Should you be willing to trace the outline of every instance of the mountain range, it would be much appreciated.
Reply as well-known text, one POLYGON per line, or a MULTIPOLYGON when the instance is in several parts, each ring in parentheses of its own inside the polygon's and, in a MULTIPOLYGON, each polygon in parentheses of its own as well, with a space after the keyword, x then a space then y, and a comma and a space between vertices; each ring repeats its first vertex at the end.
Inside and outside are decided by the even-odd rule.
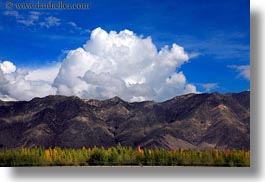
POLYGON ((106 100, 83 99, 73 96, 66 96, 54 95, 41 98, 35 98, 29 101, 0 101, 0 149, 12 149, 22 147, 43 147, 45 148, 58 146, 64 148, 77 148, 98 146, 108 147, 115 146, 119 143, 123 146, 131 146, 135 148, 139 146, 143 148, 188 149, 211 149, 215 148, 222 149, 226 148, 233 149, 250 149, 250 91, 236 93, 220 94, 216 92, 212 93, 190 94, 175 97, 169 100, 162 102, 149 101, 139 102, 127 102, 117 97, 106 100))

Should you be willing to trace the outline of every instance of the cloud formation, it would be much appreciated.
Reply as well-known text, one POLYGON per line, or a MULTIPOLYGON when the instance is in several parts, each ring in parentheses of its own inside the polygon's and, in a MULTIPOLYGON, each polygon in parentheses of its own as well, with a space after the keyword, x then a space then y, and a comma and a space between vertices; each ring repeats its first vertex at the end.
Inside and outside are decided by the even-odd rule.
POLYGON ((219 84, 217 83, 207 83, 203 84, 198 84, 201 86, 205 89, 206 92, 208 92, 214 89, 219 88, 219 84))
POLYGON ((53 16, 48 16, 50 17, 46 17, 45 20, 46 21, 40 22, 40 26, 48 28, 55 26, 59 26, 61 24, 60 20, 61 21, 60 19, 53 16))
POLYGON ((26 26, 30 26, 35 25, 36 22, 38 21, 41 14, 40 12, 32 11, 29 12, 28 16, 24 16, 18 13, 20 12, 12 10, 10 11, 5 11, 2 13, 6 16, 10 16, 15 18, 17 23, 22 24, 26 26))
POLYGON ((6 10, 8 11, 3 11, 3 15, 6 16, 13 18, 17 23, 25 26, 28 27, 34 26, 35 27, 44 28, 48 29, 60 26, 60 30, 69 30, 70 33, 79 33, 80 35, 88 33, 91 33, 91 31, 82 27, 78 26, 75 22, 71 21, 70 22, 66 22, 59 18, 54 16, 51 16, 50 13, 45 12, 31 11, 22 13, 18 11, 12 10, 6 10))
POLYGON ((76 24, 75 22, 68 22, 67 24, 73 28, 74 29, 69 31, 72 33, 74 33, 76 31, 80 32, 80 34, 88 33, 92 32, 88 29, 84 29, 76 24))
POLYGON ((4 74, 9 73, 11 73, 15 71, 16 69, 16 67, 12 62, 8 61, 2 61, 4 62, 0 63, 0 69, 4 74))
POLYGON ((51 83, 47 81, 45 81, 45 77, 34 80, 28 79, 27 76, 31 74, 30 71, 25 70, 20 68, 16 69, 12 62, 6 61, 5 61, 1 63, 0 72, 0 99, 3 100, 29 100, 33 98, 34 97, 42 97, 53 94, 56 94, 56 88, 52 87, 51 83))
POLYGON ((182 47, 176 44, 172 44, 172 46, 164 46, 161 50, 157 50, 150 37, 145 38, 138 36, 133 32, 128 30, 124 30, 119 32, 113 31, 107 32, 101 28, 97 28, 91 32, 90 38, 83 47, 69 51, 62 63, 52 67, 26 71, 21 69, 12 70, 12 72, 7 73, 1 68, 1 72, 3 79, 0 83, 0 96, 8 96, 17 100, 28 100, 36 96, 40 97, 51 94, 74 95, 84 98, 106 99, 117 96, 129 101, 155 100, 162 101, 184 93, 196 92, 196 87, 188 83, 183 72, 178 71, 179 67, 188 61, 189 57, 182 47), (49 78, 45 77, 46 72, 49 78))
POLYGON ((241 77, 247 79, 245 80, 250 80, 250 66, 248 65, 230 65, 227 67, 235 69, 238 73, 238 77, 241 77))

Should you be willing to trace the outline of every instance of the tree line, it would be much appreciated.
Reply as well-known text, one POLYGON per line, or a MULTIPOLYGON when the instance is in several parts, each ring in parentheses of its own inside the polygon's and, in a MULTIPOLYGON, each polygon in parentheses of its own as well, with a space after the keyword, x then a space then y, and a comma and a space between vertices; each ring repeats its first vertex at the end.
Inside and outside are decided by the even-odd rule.
POLYGON ((0 166, 231 166, 250 167, 250 150, 232 150, 228 149, 220 150, 185 150, 181 149, 175 150, 167 150, 162 148, 154 149, 140 148, 134 149, 130 147, 121 146, 119 143, 117 146, 108 148, 100 147, 73 149, 56 147, 47 149, 39 147, 33 148, 25 148, 2 150, 0 152, 0 166))

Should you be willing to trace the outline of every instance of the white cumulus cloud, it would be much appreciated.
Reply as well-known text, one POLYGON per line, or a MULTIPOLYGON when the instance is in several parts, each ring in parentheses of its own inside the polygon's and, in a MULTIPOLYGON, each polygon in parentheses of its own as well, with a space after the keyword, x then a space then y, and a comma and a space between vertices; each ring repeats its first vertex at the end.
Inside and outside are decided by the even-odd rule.
POLYGON ((4 62, 0 63, 0 68, 3 73, 11 73, 15 71, 16 69, 16 67, 12 62, 8 61, 2 61, 4 62))
POLYGON ((61 64, 57 63, 59 64, 51 65, 49 66, 36 69, 30 70, 26 76, 25 79, 35 81, 41 80, 46 81, 52 84, 58 73, 60 68, 61 64))
POLYGON ((129 101, 144 100, 154 99, 155 100, 162 100, 170 98, 176 95, 192 92, 196 92, 196 87, 187 83, 185 75, 181 72, 175 70, 189 59, 188 55, 181 46, 174 44, 170 47, 166 46, 159 51, 153 43, 151 37, 143 38, 128 30, 124 30, 120 32, 113 31, 107 32, 99 27, 92 31, 90 38, 84 46, 75 50, 70 51, 63 62, 59 73, 55 80, 54 85, 57 89, 58 94, 69 95, 76 95, 81 97, 103 99, 113 97, 117 95, 129 101))
MULTIPOLYGON (((52 83, 47 80, 47 76, 49 78, 48 74, 53 75, 52 71, 48 72, 47 71, 45 75, 44 72, 40 70, 34 70, 34 71, 22 69, 20 68, 16 69, 16 68, 12 62, 3 61, 5 62, 1 63, 0 62, 1 67, 0 68, 0 99, 3 100, 29 100, 33 98, 34 97, 42 97, 53 94, 56 94, 56 88, 52 87, 52 83), (34 79, 31 79, 32 75, 34 75, 39 76, 34 79)), ((55 67, 51 68, 55 72, 56 72, 55 67)), ((50 70, 47 68, 43 69, 46 70, 50 70)))
POLYGON ((2 68, 3 81, 0 81, 0 96, 8 96, 17 100, 28 100, 36 96, 43 96, 51 94, 74 95, 84 98, 106 99, 111 97, 118 96, 128 101, 134 101, 153 100, 162 101, 186 93, 196 92, 196 87, 192 84, 188 83, 184 73, 178 70, 183 64, 189 60, 189 56, 184 50, 184 48, 174 43, 170 46, 165 46, 159 51, 152 41, 151 37, 142 37, 129 30, 124 30, 119 32, 113 31, 107 32, 99 27, 92 31, 89 41, 81 47, 70 51, 62 62, 52 67, 26 71, 19 69, 10 73, 4 73, 2 68))

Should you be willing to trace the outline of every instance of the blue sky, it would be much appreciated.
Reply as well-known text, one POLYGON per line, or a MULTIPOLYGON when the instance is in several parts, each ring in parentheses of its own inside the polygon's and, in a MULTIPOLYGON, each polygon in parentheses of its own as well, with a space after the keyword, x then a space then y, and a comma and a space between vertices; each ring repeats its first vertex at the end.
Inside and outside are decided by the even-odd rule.
MULTIPOLYGON (((118 32, 127 29, 132 31, 139 36, 146 37, 151 36, 153 42, 159 51, 165 45, 171 45, 175 43, 183 47, 188 54, 193 56, 180 67, 176 71, 182 71, 185 75, 188 82, 196 86, 198 91, 203 92, 210 92, 214 91, 225 92, 237 92, 250 89, 249 77, 250 51, 250 13, 249 0, 166 0, 162 1, 150 0, 133 0, 129 1, 119 0, 106 1, 87 0, 74 2, 87 2, 92 7, 88 10, 17 10, 19 9, 7 10, 5 7, 5 2, 1 2, 0 27, 0 60, 11 60, 17 67, 32 68, 36 68, 60 62, 64 59, 68 50, 72 50, 83 46, 89 38, 92 30, 99 27, 108 32, 114 30, 118 32), (51 17, 48 25, 48 17, 51 17)), ((71 1, 63 1, 66 3, 71 3, 71 1)), ((33 1, 23 1, 28 3, 33 1)))

